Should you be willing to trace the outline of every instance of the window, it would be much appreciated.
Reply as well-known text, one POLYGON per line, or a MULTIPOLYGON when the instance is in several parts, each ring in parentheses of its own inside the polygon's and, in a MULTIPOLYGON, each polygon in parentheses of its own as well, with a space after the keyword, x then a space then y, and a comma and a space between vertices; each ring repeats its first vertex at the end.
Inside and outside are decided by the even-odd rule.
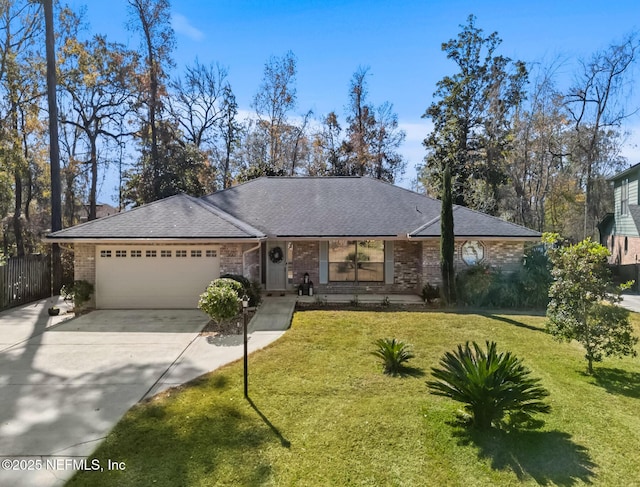
POLYGON ((620 191, 621 195, 621 199, 620 212, 621 215, 627 215, 629 211, 629 183, 628 179, 624 179, 622 182, 620 191))
POLYGON ((329 280, 335 282, 384 282, 384 241, 375 240, 357 241, 338 240, 329 242, 329 280))
POLYGON ((624 251, 626 255, 628 251, 628 237, 625 236, 624 245, 624 251))
POLYGON ((171 257, 172 255, 172 251, 170 250, 161 250, 161 257, 171 257))
POLYGON ((190 252, 191 257, 202 257, 202 251, 200 250, 191 250, 191 254, 190 252))
POLYGON ((112 251, 110 250, 101 250, 100 253, 100 257, 105 258, 110 258, 112 255, 112 251))
POLYGON ((140 250, 131 250, 130 255, 130 257, 134 258, 138 258, 142 257, 142 251, 140 250))
POLYGON ((155 250, 146 250, 146 254, 145 252, 146 257, 156 257, 157 255, 157 251, 155 250))
POLYGON ((175 255, 176 257, 181 258, 187 257, 187 251, 185 250, 176 250, 175 255))
POLYGON ((127 251, 125 250, 116 250, 115 253, 116 258, 120 258, 127 257, 127 251))
POLYGON ((217 257, 217 251, 215 250, 206 250, 206 257, 217 257))

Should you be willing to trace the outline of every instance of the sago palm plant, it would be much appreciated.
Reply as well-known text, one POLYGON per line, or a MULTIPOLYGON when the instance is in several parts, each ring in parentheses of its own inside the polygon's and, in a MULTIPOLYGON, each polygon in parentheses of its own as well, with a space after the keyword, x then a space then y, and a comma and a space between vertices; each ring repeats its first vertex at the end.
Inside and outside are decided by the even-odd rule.
POLYGON ((542 401, 549 394, 539 383, 539 379, 530 377, 530 371, 522 365, 522 361, 514 356, 510 352, 498 353, 496 343, 486 341, 487 351, 482 350, 477 343, 458 345, 457 351, 445 353, 440 362, 441 368, 432 368, 433 377, 438 380, 426 382, 433 394, 444 396, 465 404, 465 411, 470 414, 473 426, 480 429, 485 429, 500 423, 506 415, 520 420, 529 419, 533 413, 548 413, 551 407, 542 401))
POLYGON ((371 353, 382 360, 385 374, 396 375, 402 371, 404 364, 414 357, 414 355, 411 351, 409 345, 401 341, 394 338, 381 338, 374 342, 377 348, 371 353))

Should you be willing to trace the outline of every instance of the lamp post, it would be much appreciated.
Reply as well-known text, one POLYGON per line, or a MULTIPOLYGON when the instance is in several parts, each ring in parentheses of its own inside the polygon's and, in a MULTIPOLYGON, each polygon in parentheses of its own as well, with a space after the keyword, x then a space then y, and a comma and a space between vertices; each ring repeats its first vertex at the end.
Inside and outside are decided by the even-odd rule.
POLYGON ((245 293, 242 298, 243 318, 244 324, 243 328, 244 346, 244 397, 248 399, 248 338, 247 334, 248 316, 248 309, 249 299, 245 293))

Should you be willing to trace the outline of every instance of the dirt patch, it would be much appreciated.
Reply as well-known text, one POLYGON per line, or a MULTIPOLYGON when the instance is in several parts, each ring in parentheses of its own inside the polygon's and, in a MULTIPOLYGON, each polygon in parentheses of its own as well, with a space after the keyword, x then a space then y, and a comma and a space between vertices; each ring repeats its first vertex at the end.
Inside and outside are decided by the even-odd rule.
MULTIPOLYGON (((241 314, 233 318, 219 323, 212 320, 210 320, 200 333, 201 336, 234 335, 238 335, 243 334, 243 315, 241 314)), ((255 314, 255 310, 248 310, 248 321, 250 321, 255 314)))

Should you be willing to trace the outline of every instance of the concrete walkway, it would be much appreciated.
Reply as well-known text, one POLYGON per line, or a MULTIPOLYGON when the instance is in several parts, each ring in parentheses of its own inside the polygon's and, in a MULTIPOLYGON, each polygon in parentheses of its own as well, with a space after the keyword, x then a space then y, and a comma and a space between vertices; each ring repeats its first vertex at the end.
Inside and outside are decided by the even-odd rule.
POLYGON ((627 294, 623 294, 623 299, 620 305, 625 308, 633 312, 640 312, 640 295, 636 294, 627 294))
MULTIPOLYGON (((11 469, 0 468, 0 486, 59 486, 72 476, 80 461, 90 455, 127 410, 142 399, 192 379, 242 357, 243 351, 242 336, 210 337, 200 336, 199 332, 209 319, 198 310, 100 310, 63 322, 64 317, 50 318, 47 314, 48 300, 0 313, 0 463, 12 459, 11 469)), ((289 326, 296 299, 271 302, 268 298, 250 323, 249 352, 266 346, 281 336, 289 326)))
MULTIPOLYGON (((213 336, 197 336, 176 360, 165 372, 145 397, 150 397, 169 388, 182 384, 196 378, 205 373, 242 358, 244 354, 244 344, 242 335, 213 336)), ((296 303, 296 296, 287 296, 283 297, 265 297, 262 303, 251 320, 248 327, 248 349, 249 353, 263 348, 281 337, 290 326, 296 303)))

